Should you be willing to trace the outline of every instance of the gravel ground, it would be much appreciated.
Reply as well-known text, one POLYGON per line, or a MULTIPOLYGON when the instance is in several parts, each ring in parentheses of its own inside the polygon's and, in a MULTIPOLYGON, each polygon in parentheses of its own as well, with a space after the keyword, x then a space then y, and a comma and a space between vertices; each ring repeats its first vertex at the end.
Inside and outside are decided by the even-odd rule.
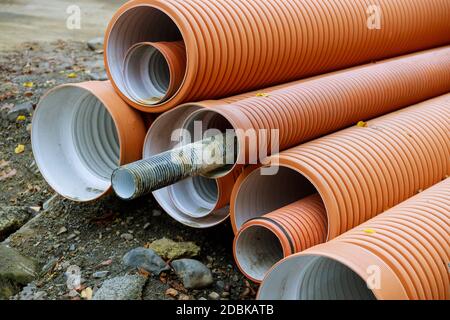
POLYGON ((27 103, 34 106, 45 91, 58 84, 102 78, 104 73, 102 54, 88 49, 85 42, 59 42, 50 43, 25 43, 18 50, 0 53, 0 106, 3 110, 0 121, 0 180, 7 174, 11 176, 0 181, 0 206, 27 207, 36 215, 25 227, 9 237, 9 244, 26 256, 34 258, 44 269, 33 285, 39 293, 39 298, 52 299, 82 299, 79 295, 71 295, 66 285, 65 273, 70 266, 77 266, 81 269, 83 280, 82 287, 97 290, 103 282, 114 277, 138 272, 124 268, 121 262, 123 255, 133 248, 144 246, 153 241, 164 237, 179 241, 194 241, 201 249, 201 254, 196 258, 208 266, 213 273, 215 284, 205 290, 186 290, 173 273, 156 277, 143 273, 148 278, 143 293, 143 299, 167 299, 166 290, 172 287, 179 292, 178 297, 195 299, 206 298, 214 291, 230 299, 253 299, 256 286, 247 282, 239 272, 233 260, 231 247, 233 237, 231 227, 228 223, 209 230, 198 230, 184 227, 162 212, 153 198, 149 197, 131 202, 123 202, 111 195, 93 203, 83 204, 74 203, 55 195, 40 175, 33 159, 30 142, 31 115, 26 115, 25 120, 9 119, 4 115, 12 106, 27 103), (92 275, 99 271, 109 271, 106 277, 98 279, 92 275), (24 152, 16 153, 18 145, 24 145, 24 152), (121 236, 126 233, 127 241, 121 236))

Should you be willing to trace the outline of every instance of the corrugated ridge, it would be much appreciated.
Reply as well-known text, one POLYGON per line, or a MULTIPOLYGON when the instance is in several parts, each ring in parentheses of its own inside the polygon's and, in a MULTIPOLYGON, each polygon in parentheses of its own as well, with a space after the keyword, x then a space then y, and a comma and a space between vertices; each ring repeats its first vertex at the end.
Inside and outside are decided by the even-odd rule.
POLYGON ((348 71, 287 87, 270 93, 268 97, 254 97, 235 102, 231 104, 213 107, 219 112, 235 123, 245 123, 243 116, 251 128, 256 130, 267 129, 279 129, 280 141, 280 150, 288 148, 337 130, 362 120, 366 120, 448 92, 450 91, 450 47, 434 50, 426 53, 348 71))
POLYGON ((450 289, 447 266, 450 259, 450 178, 432 189, 394 208, 351 231, 339 237, 335 241, 355 244, 366 249, 383 259, 396 273, 404 285, 411 299, 450 299, 450 289), (371 234, 367 234, 364 230, 371 230, 371 234))
POLYGON ((327 210, 329 226, 329 240, 356 226, 440 181, 450 173, 450 144, 448 119, 450 115, 450 95, 445 95, 410 108, 369 122, 367 127, 354 127, 322 138, 281 153, 277 162, 293 166, 314 182, 324 200, 327 210))

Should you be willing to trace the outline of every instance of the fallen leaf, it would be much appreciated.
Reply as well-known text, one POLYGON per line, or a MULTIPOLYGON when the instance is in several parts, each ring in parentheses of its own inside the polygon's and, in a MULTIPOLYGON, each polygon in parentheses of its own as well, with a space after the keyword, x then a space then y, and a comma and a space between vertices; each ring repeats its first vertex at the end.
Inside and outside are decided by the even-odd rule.
POLYGON ((0 159, 0 169, 5 167, 9 165, 11 163, 8 161, 6 161, 2 159, 1 161, 0 159))
POLYGON ((15 153, 18 154, 20 154, 24 152, 25 150, 25 146, 21 144, 19 144, 15 149, 15 153))
POLYGON ((26 120, 26 116, 22 115, 19 115, 16 120, 20 122, 21 121, 25 121, 26 120))
POLYGON ((367 127, 368 124, 367 123, 363 121, 359 121, 357 124, 357 127, 367 127))
POLYGON ((138 268, 138 273, 145 278, 148 278, 150 275, 150 273, 144 269, 142 268, 138 268))
POLYGON ((92 288, 89 287, 87 288, 81 292, 81 298, 88 300, 91 300, 93 295, 93 291, 92 288))
POLYGON ((70 73, 66 76, 69 78, 77 78, 77 74, 72 72, 73 73, 70 73))
POLYGON ((178 291, 176 289, 170 288, 166 290, 165 295, 172 297, 176 297, 178 295, 178 291))
POLYGON ((17 174, 17 171, 14 169, 10 170, 9 172, 5 171, 0 171, 0 181, 1 181, 11 178, 17 174))
POLYGON ((23 85, 23 87, 31 88, 34 87, 34 83, 32 82, 24 82, 23 85))
POLYGON ((377 232, 375 230, 371 229, 364 229, 363 231, 367 234, 374 234, 377 232))
POLYGON ((260 92, 262 93, 258 93, 257 92, 256 97, 269 97, 270 95, 266 93, 264 93, 260 92))

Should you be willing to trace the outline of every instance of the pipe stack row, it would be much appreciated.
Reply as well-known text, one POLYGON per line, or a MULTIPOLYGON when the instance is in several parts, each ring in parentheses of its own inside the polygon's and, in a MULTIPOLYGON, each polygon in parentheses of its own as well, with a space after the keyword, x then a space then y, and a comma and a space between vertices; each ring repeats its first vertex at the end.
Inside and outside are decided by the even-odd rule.
POLYGON ((82 202, 96 200, 113 190, 121 198, 130 200, 151 192, 163 209, 177 221, 193 228, 209 228, 230 219, 236 236, 232 249, 238 266, 249 279, 262 283, 258 297, 262 299, 449 299, 450 285, 446 269, 450 259, 450 200, 449 196, 450 152, 450 34, 449 30, 450 2, 446 0, 379 0, 375 5, 365 0, 326 0, 266 1, 255 3, 243 0, 133 0, 120 7, 106 30, 104 54, 109 81, 65 85, 52 89, 41 99, 33 118, 32 143, 36 162, 48 184, 65 198, 82 202), (227 158, 226 163, 216 164, 215 160, 227 158))

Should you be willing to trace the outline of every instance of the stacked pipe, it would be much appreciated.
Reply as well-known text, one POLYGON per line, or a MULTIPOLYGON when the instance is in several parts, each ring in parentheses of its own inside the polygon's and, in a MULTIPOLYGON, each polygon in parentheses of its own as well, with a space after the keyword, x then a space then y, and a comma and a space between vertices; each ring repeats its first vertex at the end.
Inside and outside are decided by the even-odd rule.
MULTIPOLYGON (((448 117, 450 84, 450 34, 448 30, 450 2, 446 0, 378 0, 375 5, 366 0, 330 0, 260 1, 255 11, 255 3, 244 0, 131 0, 121 7, 111 20, 105 34, 104 60, 110 81, 64 85, 51 90, 40 101, 33 118, 32 143, 36 162, 46 180, 61 195, 75 201, 93 201, 114 190, 119 197, 128 200, 151 193, 168 214, 183 224, 197 228, 208 228, 224 221, 230 216, 235 234, 235 256, 242 271, 254 281, 260 281, 267 270, 281 258, 309 249, 334 238, 443 179, 449 172, 448 124, 441 116, 448 117), (276 168, 274 175, 258 175, 276 168), (358 122, 359 126, 335 133, 358 122), (399 112, 371 121, 390 112, 399 112), (423 102, 415 107, 399 110, 423 102)), ((346 268, 325 260, 305 271, 313 273, 316 267, 346 268)), ((346 273, 349 278, 359 280, 357 276, 346 273)), ((362 299, 371 296, 363 292, 362 299)))
POLYGON ((450 174, 450 145, 448 137, 450 110, 450 93, 369 122, 362 127, 356 126, 285 151, 266 160, 279 170, 275 175, 262 175, 263 168, 244 173, 235 185, 231 203, 231 218, 236 230, 240 230, 235 239, 235 257, 242 271, 256 281, 261 281, 271 266, 277 262, 277 258, 301 251, 338 236, 440 181, 450 174), (309 193, 316 195, 297 201, 309 193), (327 223, 323 225, 323 216, 327 216, 327 223), (300 245, 290 247, 291 243, 300 245), (265 214, 275 209, 274 213, 265 214))
POLYGON ((447 265, 450 259, 450 177, 444 181, 424 191, 380 215, 327 243, 319 245, 281 261, 268 274, 261 285, 258 295, 258 299, 383 299, 398 300, 402 299, 425 300, 450 300, 450 285, 447 265))

